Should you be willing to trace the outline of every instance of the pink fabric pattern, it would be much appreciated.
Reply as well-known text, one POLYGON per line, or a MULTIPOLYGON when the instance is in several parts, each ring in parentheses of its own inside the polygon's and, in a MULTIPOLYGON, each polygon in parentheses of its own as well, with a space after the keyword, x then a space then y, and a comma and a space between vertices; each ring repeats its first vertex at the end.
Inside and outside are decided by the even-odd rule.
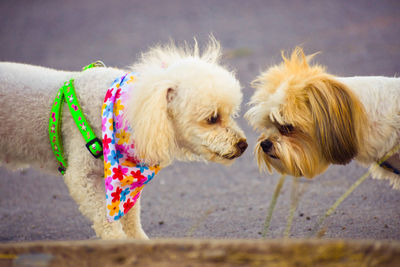
POLYGON ((136 80, 136 74, 129 73, 115 80, 107 92, 102 109, 102 131, 104 164, 104 172, 106 197, 107 219, 111 222, 119 219, 133 207, 140 196, 141 191, 146 184, 157 174, 160 169, 158 166, 150 167, 140 162, 135 155, 135 151, 134 142, 130 142, 130 138, 132 134, 132 129, 127 125, 123 119, 124 109, 124 104, 130 90, 134 90, 134 84, 136 80))

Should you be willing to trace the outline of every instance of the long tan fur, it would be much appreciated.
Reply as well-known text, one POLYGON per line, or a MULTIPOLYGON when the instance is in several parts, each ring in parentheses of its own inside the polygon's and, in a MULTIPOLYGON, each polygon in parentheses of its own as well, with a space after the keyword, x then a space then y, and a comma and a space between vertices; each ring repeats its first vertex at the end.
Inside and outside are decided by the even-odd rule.
POLYGON ((262 138, 257 145, 256 152, 259 164, 264 161, 267 166, 273 165, 278 171, 296 176, 312 177, 325 170, 329 163, 346 164, 357 155, 359 144, 363 138, 362 123, 366 121, 365 112, 361 103, 345 85, 335 80, 334 76, 326 73, 325 68, 319 65, 309 65, 310 60, 317 54, 306 56, 300 47, 296 47, 289 58, 282 52, 283 63, 270 68, 259 76, 253 81, 252 85, 256 90, 250 102, 253 106, 245 115, 254 128, 263 131, 267 128, 268 133, 263 135, 274 142, 274 153, 279 157, 279 161, 269 157, 259 148, 262 138), (294 126, 294 131, 287 135, 283 135, 273 129, 275 124, 282 125, 290 125, 294 126))

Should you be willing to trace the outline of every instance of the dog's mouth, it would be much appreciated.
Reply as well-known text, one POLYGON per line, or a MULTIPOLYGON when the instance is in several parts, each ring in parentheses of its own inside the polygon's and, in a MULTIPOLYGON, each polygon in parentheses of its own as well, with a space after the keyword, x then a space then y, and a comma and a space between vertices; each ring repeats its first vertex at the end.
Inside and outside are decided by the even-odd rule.
POLYGON ((229 160, 232 160, 238 157, 237 155, 233 154, 222 155, 218 153, 216 153, 218 156, 229 160))
POLYGON ((215 157, 222 159, 228 160, 230 161, 235 159, 240 156, 235 153, 224 154, 217 152, 211 150, 206 147, 205 147, 208 152, 215 157))
POLYGON ((279 160, 279 157, 274 154, 267 154, 270 158, 277 159, 279 160))
POLYGON ((211 154, 219 158, 230 160, 232 160, 238 157, 238 156, 233 153, 225 154, 221 154, 221 153, 209 150, 208 150, 211 154))
POLYGON ((205 154, 208 154, 207 158, 211 161, 225 163, 231 162, 242 155, 242 152, 238 150, 239 151, 235 151, 227 153, 219 152, 211 149, 205 145, 203 145, 203 147, 206 152, 205 154))
POLYGON ((274 150, 275 149, 271 149, 267 151, 264 151, 261 147, 261 145, 259 145, 259 149, 260 153, 264 154, 270 158, 278 160, 280 159, 276 154, 274 150))

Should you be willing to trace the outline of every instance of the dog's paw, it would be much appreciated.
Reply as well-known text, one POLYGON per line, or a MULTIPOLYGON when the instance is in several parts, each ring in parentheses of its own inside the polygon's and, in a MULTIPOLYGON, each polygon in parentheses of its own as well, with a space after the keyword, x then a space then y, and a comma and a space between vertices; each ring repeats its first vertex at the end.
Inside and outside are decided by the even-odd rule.
POLYGON ((134 229, 130 228, 129 230, 126 230, 127 238, 131 239, 144 240, 149 240, 149 238, 146 233, 145 233, 141 227, 138 229, 134 229))
POLYGON ((105 240, 117 240, 126 239, 128 238, 124 231, 120 222, 101 222, 103 223, 96 224, 96 222, 93 226, 94 231, 95 230, 97 236, 102 239, 105 240))

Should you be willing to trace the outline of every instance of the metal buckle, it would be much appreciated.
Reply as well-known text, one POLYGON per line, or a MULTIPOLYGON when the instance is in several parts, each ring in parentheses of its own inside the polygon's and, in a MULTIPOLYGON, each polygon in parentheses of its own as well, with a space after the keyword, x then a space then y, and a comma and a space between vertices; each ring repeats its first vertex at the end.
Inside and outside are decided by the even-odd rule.
POLYGON ((94 67, 106 67, 106 65, 101 61, 99 60, 93 63, 94 67))
POLYGON ((66 168, 65 167, 61 167, 61 165, 58 169, 58 171, 62 174, 64 174, 66 170, 66 168))
POLYGON ((102 147, 102 143, 97 137, 93 139, 87 143, 86 142, 86 146, 89 151, 92 155, 93 156, 96 158, 100 158, 103 154, 102 151, 103 153, 102 147), (93 153, 90 147, 92 144, 96 143, 96 141, 99 146, 100 146, 101 150, 98 154, 93 153))

